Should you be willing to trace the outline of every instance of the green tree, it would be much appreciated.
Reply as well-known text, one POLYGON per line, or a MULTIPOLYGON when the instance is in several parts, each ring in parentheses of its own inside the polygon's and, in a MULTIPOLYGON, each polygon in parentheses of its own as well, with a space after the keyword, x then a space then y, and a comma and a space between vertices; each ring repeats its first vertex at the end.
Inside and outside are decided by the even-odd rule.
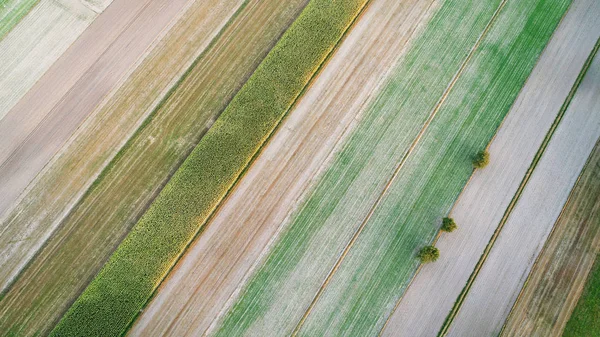
POLYGON ((438 248, 437 248, 433 246, 425 246, 419 251, 418 258, 420 259, 421 263, 426 263, 435 262, 439 257, 440 256, 438 248))
POLYGON ((442 221, 442 225, 441 230, 445 232, 452 232, 457 229, 457 225, 453 218, 445 217, 442 221))
POLYGON ((472 163, 475 168, 480 169, 485 167, 489 164, 490 160, 490 154, 486 151, 485 150, 476 154, 474 158, 472 163))

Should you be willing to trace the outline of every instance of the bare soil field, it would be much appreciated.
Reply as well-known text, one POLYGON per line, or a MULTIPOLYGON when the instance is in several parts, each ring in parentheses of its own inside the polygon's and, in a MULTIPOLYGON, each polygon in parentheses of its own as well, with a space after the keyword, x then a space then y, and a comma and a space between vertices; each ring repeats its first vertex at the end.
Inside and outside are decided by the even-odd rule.
POLYGON ((516 298, 519 293, 536 258, 554 225, 580 173, 600 135, 600 78, 600 57, 596 56, 577 90, 563 118, 555 132, 491 250, 449 328, 448 336, 496 336, 500 331, 516 298))
POLYGON ((599 6, 593 1, 575 1, 553 36, 504 122, 488 149, 493 161, 483 170, 476 171, 458 199, 450 214, 459 224, 459 230, 450 234, 442 235, 436 243, 441 252, 440 258, 436 263, 423 266, 414 277, 382 333, 391 337, 397 331, 405 331, 408 335, 421 336, 435 335, 439 331, 452 307, 514 195, 553 122, 560 110, 596 41, 597 36, 580 34, 582 30, 592 30, 598 26, 595 13, 589 9, 599 6))
POLYGON ((549 238, 535 263, 502 331, 501 336, 541 336, 560 336, 584 288, 585 283, 600 249, 600 143, 597 143, 578 181, 549 238))
POLYGON ((192 336, 203 334, 238 287, 282 222, 296 204, 339 141, 356 120, 371 97, 377 92, 387 73, 402 55, 406 44, 419 24, 431 10, 432 1, 399 2, 384 0, 375 0, 370 5, 331 59, 240 182, 236 189, 221 206, 218 212, 157 292, 155 297, 137 320, 129 334, 133 336, 157 335, 192 336))
POLYGON ((212 3, 203 2, 193 5, 188 0, 178 1, 156 1, 139 15, 74 87, 53 111, 50 116, 54 121, 44 121, 45 130, 50 133, 36 133, 37 143, 29 148, 31 156, 10 162, 14 167, 14 174, 3 174, 0 167, 0 186, 4 183, 14 189, 21 187, 15 179, 21 177, 25 181, 33 176, 34 171, 24 173, 21 165, 36 163, 45 150, 48 156, 55 149, 47 146, 49 136, 58 142, 68 137, 68 131, 78 128, 75 133, 63 146, 59 153, 33 182, 1 222, 0 241, 3 253, 0 259, 0 289, 5 288, 57 227, 73 205, 89 187, 100 172, 122 147, 169 90, 227 22, 241 4, 242 0, 221 1, 217 7, 212 3), (166 33, 170 25, 169 21, 176 20, 181 11, 192 14, 193 20, 182 20, 175 31, 167 33, 167 39, 153 48, 147 48, 154 38, 160 38, 161 29, 166 33), (121 85, 122 79, 143 59, 134 74, 121 85), (89 116, 82 125, 78 125, 79 119, 89 116), (142 55, 151 50, 147 59, 142 55), (140 54, 139 62, 133 53, 140 54), (64 127, 65 133, 56 130, 64 127), (144 26, 153 25, 153 29, 144 26))
MULTIPOLYGON (((38 215, 48 227, 54 220, 60 223, 58 229, 8 292, 2 302, 0 328, 27 323, 31 332, 35 326, 42 326, 45 332, 50 328, 86 286, 161 189, 198 141, 306 4, 307 0, 281 2, 274 1, 249 1, 224 29, 161 102, 146 121, 117 155, 82 199, 63 221, 60 203, 48 219, 42 211, 38 215), (82 250, 88 252, 85 256, 80 255, 82 250), (37 318, 46 317, 46 321, 37 318)), ((154 106, 147 102, 150 93, 132 94, 138 84, 147 83, 155 94, 168 89, 159 82, 152 82, 155 72, 164 70, 170 60, 170 49, 166 50, 150 67, 153 71, 148 75, 140 74, 123 93, 116 96, 113 108, 126 107, 130 102, 142 111, 127 111, 127 118, 136 120, 154 106)), ((190 30, 199 29, 195 36, 198 40, 203 38, 199 23, 207 20, 205 12, 199 9, 210 7, 213 14, 216 5, 199 1, 187 14, 183 24, 174 28, 182 39, 187 39, 190 30)), ((111 136, 112 128, 106 128, 82 144, 95 156, 96 146, 111 136)), ((56 172, 59 176, 78 170, 76 156, 69 156, 69 161, 65 161, 64 172, 56 172)), ((122 122, 119 115, 112 116, 106 110, 108 125, 118 129, 122 122)), ((62 199, 72 197, 68 189, 60 193, 62 199)), ((178 47, 176 41, 166 45, 171 49, 178 47)), ((111 151, 115 149, 99 147, 100 151, 111 151)), ((82 182, 90 176, 82 173, 82 182)), ((109 156, 104 154, 97 157, 103 160, 109 156)), ((43 183, 52 186, 50 179, 43 183)), ((90 166, 89 170, 95 170, 99 167, 90 166)))
MULTIPOLYGON (((16 26, 12 27, 9 33, 0 40, 0 121, 4 118, 9 111, 27 92, 94 20, 100 14, 86 5, 87 1, 73 0, 40 0, 16 26)), ((127 16, 136 14, 136 6, 146 1, 129 1, 130 14, 121 13, 127 16)), ((4 161, 4 144, 0 144, 0 164, 4 161)), ((104 0, 100 2, 102 10, 114 0, 104 0)), ((120 23, 115 20, 113 29, 118 31, 120 23)), ((4 29, 0 26, 0 39, 4 29)), ((21 5, 27 6, 26 1, 21 1, 21 5)), ((4 134, 5 129, 1 129, 0 134, 4 134)), ((12 12, 8 15, 17 14, 12 12)), ((102 45, 100 40, 97 44, 102 45)), ((106 33, 109 38, 111 34, 106 33)))

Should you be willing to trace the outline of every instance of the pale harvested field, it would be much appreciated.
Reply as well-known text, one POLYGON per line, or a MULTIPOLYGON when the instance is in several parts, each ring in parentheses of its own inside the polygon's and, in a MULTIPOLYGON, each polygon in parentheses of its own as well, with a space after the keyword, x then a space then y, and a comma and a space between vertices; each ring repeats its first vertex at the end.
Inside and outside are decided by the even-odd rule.
POLYGON ((583 291, 589 273, 593 266, 600 249, 600 143, 597 143, 561 215, 527 279, 526 283, 510 313, 502 332, 501 336, 537 336, 541 337, 560 336, 583 291))
POLYGON ((460 293, 520 184, 546 134, 551 126, 596 41, 597 36, 581 34, 582 31, 597 29, 598 25, 594 11, 590 12, 590 6, 598 7, 594 0, 576 0, 557 29, 489 148, 492 160, 489 166, 475 172, 450 214, 458 223, 459 228, 456 232, 442 235, 436 243, 441 252, 441 257, 436 263, 423 266, 416 275, 390 318, 382 334, 386 336, 393 336, 398 331, 404 331, 411 336, 431 336, 437 334, 460 293))
POLYGON ((571 190, 600 135, 600 57, 597 56, 588 70, 566 112, 517 203, 510 215, 450 327, 448 336, 495 336, 499 333, 516 298, 519 293, 536 258, 567 200, 571 190))
MULTIPOLYGON (((21 325, 26 325, 28 334, 38 329, 49 330, 87 285, 155 197, 214 120, 224 108, 306 4, 308 0, 282 1, 276 0, 264 1, 252 0, 244 7, 186 73, 185 77, 164 100, 120 152, 72 211, 60 224, 57 230, 11 287, 2 302, 0 313, 0 330, 17 329, 21 325)), ((199 9, 196 14, 190 13, 185 24, 178 26, 182 38, 189 36, 183 31, 195 29, 203 15, 199 9)), ((151 107, 144 100, 151 96, 132 96, 139 109, 151 107)), ((105 133, 94 138, 97 142, 109 137, 111 129, 105 129, 105 133)), ((159 62, 154 71, 164 70, 165 62, 170 62, 168 57, 159 62)), ((164 90, 158 83, 153 83, 153 90, 164 90)), ((128 100, 123 99, 116 107, 126 106, 128 100)), ((119 125, 119 119, 115 116, 110 125, 119 125)), ((196 33, 196 38, 201 39, 201 33, 196 33)), ((150 80, 142 77, 142 81, 150 80)))
POLYGON ((428 12, 433 1, 398 2, 391 0, 374 0, 295 108, 237 186, 199 237, 192 245, 130 331, 130 335, 139 336, 153 335, 194 336, 204 333, 235 291, 287 216, 294 208, 298 200, 309 187, 312 180, 348 129, 355 123, 367 102, 377 91, 389 71, 401 56, 405 46, 419 23, 428 12))
MULTIPOLYGON (((6 115, 38 80, 82 33, 99 14, 84 1, 76 0, 41 0, 16 26, 12 27, 10 32, 0 40, 0 121, 6 115)), ((99 2, 101 11, 114 0, 104 0, 99 2)), ((4 154, 4 145, 0 144, 0 164, 6 158, 4 154)), ((131 12, 127 15, 135 14, 134 4, 130 5, 131 12)), ((119 23, 115 22, 115 30, 118 30, 119 23)), ((4 129, 0 128, 0 134, 5 135, 4 129)), ((129 3, 138 3, 145 2, 136 0, 129 3)), ((0 27, 0 39, 2 35, 2 27, 0 27)), ((76 57, 86 57, 82 53, 76 57)))
POLYGON ((152 1, 115 41, 54 109, 49 116, 52 120, 44 120, 36 129, 37 142, 28 148, 30 156, 21 155, 14 162, 14 174, 6 174, 2 171, 6 166, 0 167, 0 189, 5 183, 8 191, 16 191, 16 187, 22 187, 15 178, 22 178, 23 182, 33 179, 36 168, 41 170, 43 161, 37 159, 46 152, 47 157, 68 137, 68 131, 78 130, 62 148, 59 154, 34 181, 18 203, 6 215, 2 222, 0 234, 0 289, 4 289, 47 239, 105 166, 110 161, 157 104, 226 23, 241 4, 242 0, 221 1, 216 4, 212 2, 181 0, 175 1, 152 1), (143 56, 155 39, 160 38, 180 15, 183 10, 192 20, 183 19, 174 32, 169 32, 166 39, 154 48, 146 60, 143 56), (143 59, 145 59, 133 75, 121 86, 122 79, 143 59), (48 137, 57 143, 54 147, 47 145, 48 137), (24 172, 23 164, 28 164, 32 172, 24 172), (88 119, 80 126, 81 120, 88 115, 88 119), (31 162, 41 164, 34 168, 31 162), (43 126, 46 133, 39 133, 43 126))

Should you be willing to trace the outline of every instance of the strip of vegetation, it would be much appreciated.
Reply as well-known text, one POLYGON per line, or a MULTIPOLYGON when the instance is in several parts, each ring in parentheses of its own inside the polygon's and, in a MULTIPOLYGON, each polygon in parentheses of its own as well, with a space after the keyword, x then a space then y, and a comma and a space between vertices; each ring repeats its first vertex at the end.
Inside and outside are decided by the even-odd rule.
POLYGON ((600 256, 599 254, 586 283, 585 289, 576 306, 565 328, 563 337, 577 337, 586 336, 591 337, 600 336, 600 256))
POLYGON ((365 5, 368 0, 333 1, 325 0, 313 0, 306 8, 269 54, 169 182, 150 208, 119 247, 97 276, 69 310, 53 331, 51 336, 118 336, 123 333, 131 321, 143 307, 155 289, 236 181, 301 93, 365 5))
POLYGON ((17 25, 20 21, 40 0, 11 0, 0 3, 0 40, 2 40, 6 34, 7 34, 11 31, 13 27, 17 25))

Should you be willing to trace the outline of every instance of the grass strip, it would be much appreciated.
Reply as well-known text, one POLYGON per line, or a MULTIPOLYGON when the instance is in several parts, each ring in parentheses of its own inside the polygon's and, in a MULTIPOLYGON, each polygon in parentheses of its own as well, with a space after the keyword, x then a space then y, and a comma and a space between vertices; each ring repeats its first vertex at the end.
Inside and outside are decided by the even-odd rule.
MULTIPOLYGON (((600 255, 598 255, 586 282, 585 288, 564 330, 563 337, 593 337, 600 336, 600 255)), ((592 219, 596 222, 596 226, 600 225, 600 219, 592 219)))
POLYGON ((446 335, 454 318, 455 318, 477 276, 495 243, 510 215, 516 205, 530 178, 546 149, 551 139, 559 125, 576 92, 593 60, 598 50, 598 43, 588 58, 571 90, 552 125, 545 137, 519 187, 510 203, 492 237, 486 247, 473 271, 444 323, 438 335, 440 337, 446 335))
POLYGON ((175 174, 151 206, 88 287, 72 306, 52 332, 51 336, 117 336, 121 335, 149 298, 155 289, 236 181, 301 93, 366 3, 366 0, 335 1, 323 0, 313 0, 305 9, 284 35, 175 174))
POLYGON ((0 2, 0 41, 11 31, 13 27, 17 25, 20 21, 40 0, 4 0, 0 2))

